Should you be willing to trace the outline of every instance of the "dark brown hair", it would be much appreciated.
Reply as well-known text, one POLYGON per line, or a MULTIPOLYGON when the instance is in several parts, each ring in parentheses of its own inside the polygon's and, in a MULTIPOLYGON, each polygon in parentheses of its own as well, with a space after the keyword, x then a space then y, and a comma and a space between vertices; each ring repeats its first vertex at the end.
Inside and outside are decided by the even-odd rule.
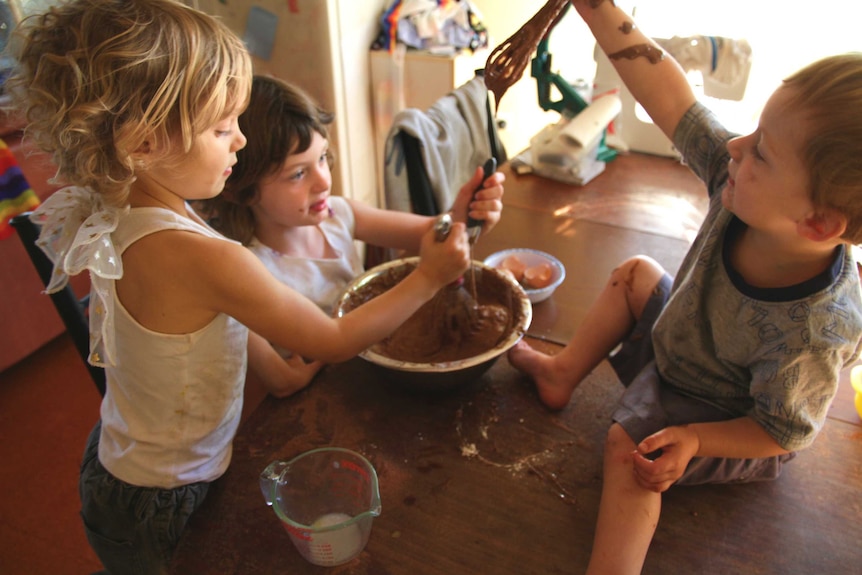
POLYGON ((212 225, 227 236, 248 245, 254 234, 254 218, 250 207, 259 201, 259 183, 280 170, 288 156, 307 151, 316 132, 327 138, 327 126, 333 121, 333 115, 321 109, 312 98, 299 88, 285 81, 269 76, 257 75, 253 78, 250 103, 239 119, 239 127, 248 140, 246 147, 237 153, 238 160, 222 194, 206 203, 205 210, 211 217, 212 225))

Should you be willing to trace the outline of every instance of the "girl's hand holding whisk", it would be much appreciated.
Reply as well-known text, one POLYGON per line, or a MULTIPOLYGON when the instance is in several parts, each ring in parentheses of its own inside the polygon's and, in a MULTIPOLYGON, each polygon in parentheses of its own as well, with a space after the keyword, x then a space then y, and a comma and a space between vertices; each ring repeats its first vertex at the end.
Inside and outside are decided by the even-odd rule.
POLYGON ((503 184, 505 177, 503 173, 497 172, 483 181, 483 171, 480 165, 475 171, 471 179, 462 186, 451 208, 451 212, 455 221, 466 222, 468 217, 483 222, 482 229, 483 234, 488 232, 499 222, 503 206, 502 199, 504 191, 503 184))
POLYGON ((420 260, 417 270, 427 278, 435 291, 455 281, 465 273, 470 263, 470 248, 466 231, 466 224, 462 222, 454 222, 447 238, 443 241, 435 241, 434 221, 432 221, 423 236, 420 249, 420 260))

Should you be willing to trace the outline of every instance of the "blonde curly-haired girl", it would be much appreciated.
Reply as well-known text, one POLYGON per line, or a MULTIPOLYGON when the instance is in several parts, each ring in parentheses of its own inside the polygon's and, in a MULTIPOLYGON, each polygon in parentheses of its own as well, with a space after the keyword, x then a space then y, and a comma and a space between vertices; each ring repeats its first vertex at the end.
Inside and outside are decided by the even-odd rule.
POLYGON ((241 412, 246 368, 251 367, 273 394, 285 397, 301 387, 268 341, 315 360, 344 361, 390 333, 442 287, 457 279, 468 267, 469 253, 464 224, 456 224, 446 242, 435 243, 430 224, 422 240, 420 265, 400 285, 340 319, 329 318, 317 306, 275 279, 248 249, 221 236, 196 215, 187 202, 219 195, 246 140, 236 121, 248 101, 252 77, 251 59, 241 41, 216 19, 171 0, 73 0, 22 22, 11 48, 18 64, 7 85, 17 111, 27 118, 27 136, 55 159, 58 180, 70 185, 49 198, 33 216, 44 227, 40 242, 56 264, 51 290, 64 286, 67 276, 88 270, 92 281, 90 362, 106 368, 107 391, 101 406, 101 417, 87 443, 80 480, 83 519, 89 539, 105 567, 112 573, 159 573, 166 565, 190 515, 201 504, 209 484, 225 472, 241 412))

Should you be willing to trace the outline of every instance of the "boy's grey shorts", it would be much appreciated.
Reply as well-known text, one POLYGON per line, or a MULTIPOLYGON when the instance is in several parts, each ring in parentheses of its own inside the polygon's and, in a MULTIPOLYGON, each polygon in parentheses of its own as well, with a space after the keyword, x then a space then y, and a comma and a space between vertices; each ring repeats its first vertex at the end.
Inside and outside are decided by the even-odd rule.
MULTIPOLYGON (((648 436, 666 427, 691 423, 721 421, 736 418, 737 416, 711 403, 679 393, 662 382, 655 365, 651 334, 652 327, 669 299, 673 279, 665 273, 645 307, 642 316, 618 352, 608 359, 626 389, 611 418, 619 423, 636 444, 648 436)), ((783 463, 795 457, 795 452, 775 457, 751 459, 710 458, 694 457, 676 485, 692 485, 708 483, 738 483, 776 479, 780 473, 783 463)))

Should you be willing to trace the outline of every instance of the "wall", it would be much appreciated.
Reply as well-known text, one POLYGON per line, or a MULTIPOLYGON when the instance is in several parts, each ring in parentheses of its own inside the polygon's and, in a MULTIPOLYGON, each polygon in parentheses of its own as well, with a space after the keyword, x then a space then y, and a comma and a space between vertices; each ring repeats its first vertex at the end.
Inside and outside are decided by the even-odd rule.
POLYGON ((333 51, 341 56, 335 61, 341 72, 335 75, 343 81, 338 90, 341 99, 338 109, 342 115, 342 121, 339 126, 339 137, 347 146, 346 151, 348 155, 343 163, 344 180, 351 183, 351 197, 369 204, 376 205, 378 200, 377 175, 375 162, 369 55, 370 47, 379 32, 378 21, 385 4, 385 0, 337 0, 336 22, 335 26, 337 43, 333 51))

